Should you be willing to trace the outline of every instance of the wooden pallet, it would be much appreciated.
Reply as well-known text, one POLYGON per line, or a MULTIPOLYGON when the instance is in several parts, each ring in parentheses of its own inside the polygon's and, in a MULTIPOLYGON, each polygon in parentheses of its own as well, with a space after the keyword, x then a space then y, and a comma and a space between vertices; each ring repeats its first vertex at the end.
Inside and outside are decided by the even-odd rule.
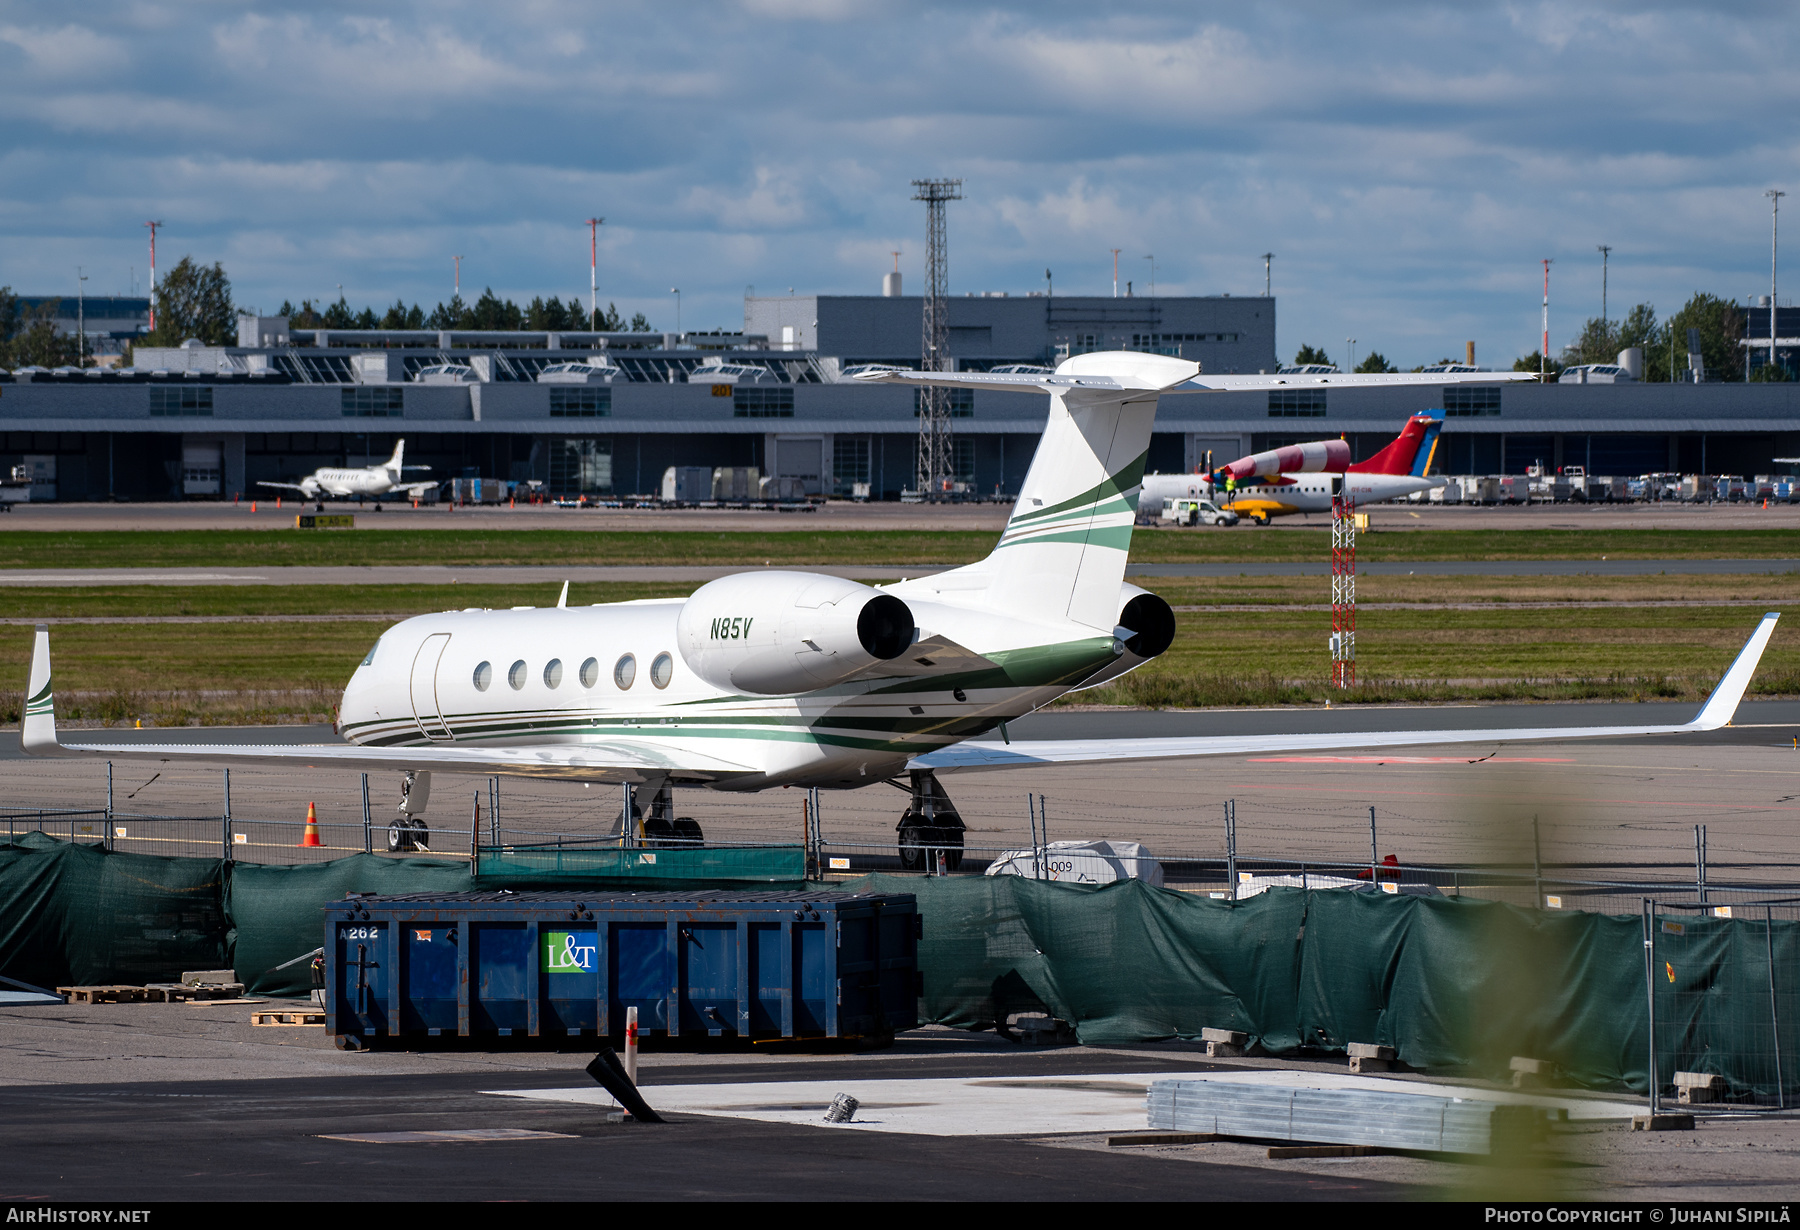
POLYGON ((100 986, 57 987, 57 992, 65 996, 69 1002, 94 1004, 109 1003, 127 1003, 150 1002, 152 993, 145 986, 104 985, 100 986))
POLYGON ((317 1008, 295 1010, 266 1010, 252 1013, 251 1021, 254 1026, 325 1026, 325 1011, 317 1008))
POLYGON ((208 1000, 233 999, 242 996, 243 984, 226 984, 192 985, 177 983, 148 984, 145 990, 151 993, 151 1002, 166 1002, 171 1003, 208 1000))

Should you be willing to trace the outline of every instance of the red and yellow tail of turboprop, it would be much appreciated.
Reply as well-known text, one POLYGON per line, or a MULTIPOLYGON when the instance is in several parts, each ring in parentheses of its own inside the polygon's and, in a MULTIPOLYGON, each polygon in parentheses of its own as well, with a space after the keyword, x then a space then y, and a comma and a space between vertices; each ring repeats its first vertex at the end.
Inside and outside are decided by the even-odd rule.
POLYGON ((1440 409, 1416 414, 1409 419, 1399 436, 1382 450, 1365 460, 1347 467, 1347 472, 1425 477, 1432 462, 1444 412, 1440 409))

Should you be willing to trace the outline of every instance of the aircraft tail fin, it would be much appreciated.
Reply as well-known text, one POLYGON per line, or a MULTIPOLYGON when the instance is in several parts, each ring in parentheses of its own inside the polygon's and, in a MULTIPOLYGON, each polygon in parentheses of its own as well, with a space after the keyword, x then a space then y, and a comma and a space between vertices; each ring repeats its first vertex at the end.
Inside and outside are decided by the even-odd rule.
POLYGON ((1107 633, 1115 628, 1127 555, 1159 395, 1200 375, 1197 362, 1139 352, 1104 352, 1076 356, 1061 363, 1053 374, 1033 376, 885 370, 860 374, 857 379, 875 383, 1049 393, 1049 419, 1004 532, 993 552, 979 563, 916 583, 923 589, 981 589, 985 606, 1031 618, 1068 619, 1107 633), (978 578, 974 587, 960 583, 978 578))
POLYGON ((988 574, 987 605, 1037 616, 1062 617, 1107 632, 1115 627, 1137 505, 1160 391, 1191 379, 1198 369, 1193 362, 1136 353, 1102 353, 1075 357, 1058 366, 1057 376, 1091 377, 1108 382, 1110 388, 1080 386, 1052 391, 1049 419, 1002 537, 988 560, 977 566, 988 574))
POLYGON ((403 470, 404 437, 396 440, 395 449, 383 468, 399 475, 403 470))
POLYGON ((1423 476, 1431 462, 1445 413, 1441 408, 1412 415, 1398 436, 1384 448, 1364 461, 1350 465, 1346 472, 1358 473, 1423 476))
POLYGON ((56 728, 48 631, 47 625, 39 624, 35 628, 33 654, 21 732, 22 750, 29 755, 53 754, 61 750, 56 728))

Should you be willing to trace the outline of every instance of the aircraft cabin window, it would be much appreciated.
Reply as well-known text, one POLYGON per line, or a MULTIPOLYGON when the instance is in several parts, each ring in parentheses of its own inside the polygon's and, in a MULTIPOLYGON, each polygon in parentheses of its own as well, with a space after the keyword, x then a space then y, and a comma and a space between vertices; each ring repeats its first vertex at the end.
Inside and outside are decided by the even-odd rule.
POLYGON ((583 688, 592 688, 597 682, 599 669, 597 659, 590 657, 583 662, 579 669, 579 679, 583 688))
POLYGON ((525 685, 528 674, 526 664, 522 659, 514 663, 509 670, 508 679, 510 687, 514 690, 521 690, 525 685))
POLYGON ((543 673, 543 679, 547 688, 554 689, 559 686, 562 678, 563 668, 560 659, 552 659, 545 667, 543 673))
POLYGON ((667 651, 657 655, 651 664, 650 675, 652 684, 659 689, 666 688, 672 680, 673 662, 672 656, 667 651))
POLYGON ((485 692, 491 684, 493 675, 491 662, 483 661, 476 666, 473 673, 473 684, 478 691, 485 692))
POLYGON ((616 684, 621 691, 630 689, 635 679, 636 663, 634 655, 626 654, 621 657, 615 665, 613 676, 616 684))

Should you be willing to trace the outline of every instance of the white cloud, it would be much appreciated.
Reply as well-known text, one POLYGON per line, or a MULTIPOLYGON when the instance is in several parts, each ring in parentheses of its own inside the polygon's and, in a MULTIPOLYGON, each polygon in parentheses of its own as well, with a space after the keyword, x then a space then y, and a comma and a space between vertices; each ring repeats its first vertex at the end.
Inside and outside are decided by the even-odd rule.
POLYGON ((448 294, 450 255, 463 252, 468 283, 524 295, 586 291, 586 217, 601 213, 603 294, 667 324, 669 285, 684 286, 684 318, 731 322, 744 286, 871 293, 896 246, 916 288, 924 222, 910 179, 961 175, 967 199, 951 208, 954 288, 1036 290, 1048 264, 1062 293, 1107 291, 1112 247, 1123 248, 1121 277, 1143 282, 1155 251, 1159 288, 1260 293, 1263 251, 1275 251, 1282 345, 1352 335, 1405 364, 1439 357, 1473 335, 1487 358, 1523 352, 1536 330, 1538 258, 1556 256, 1559 334, 1598 308, 1596 243, 1612 243, 1614 299, 1673 306, 1696 288, 1741 295, 1766 279, 1768 185, 1800 186, 1800 144, 1787 121, 1800 95, 1787 9, 1680 3, 1286 5, 1195 14, 1185 7, 937 7, 838 0, 724 0, 699 6, 533 0, 505 7, 340 0, 289 10, 111 0, 57 25, 0 0, 0 106, 13 121, 0 138, 0 284, 52 284, 70 263, 142 265, 142 218, 163 217, 173 250, 225 261, 246 301, 268 303, 345 287, 353 302, 434 301, 448 294))

